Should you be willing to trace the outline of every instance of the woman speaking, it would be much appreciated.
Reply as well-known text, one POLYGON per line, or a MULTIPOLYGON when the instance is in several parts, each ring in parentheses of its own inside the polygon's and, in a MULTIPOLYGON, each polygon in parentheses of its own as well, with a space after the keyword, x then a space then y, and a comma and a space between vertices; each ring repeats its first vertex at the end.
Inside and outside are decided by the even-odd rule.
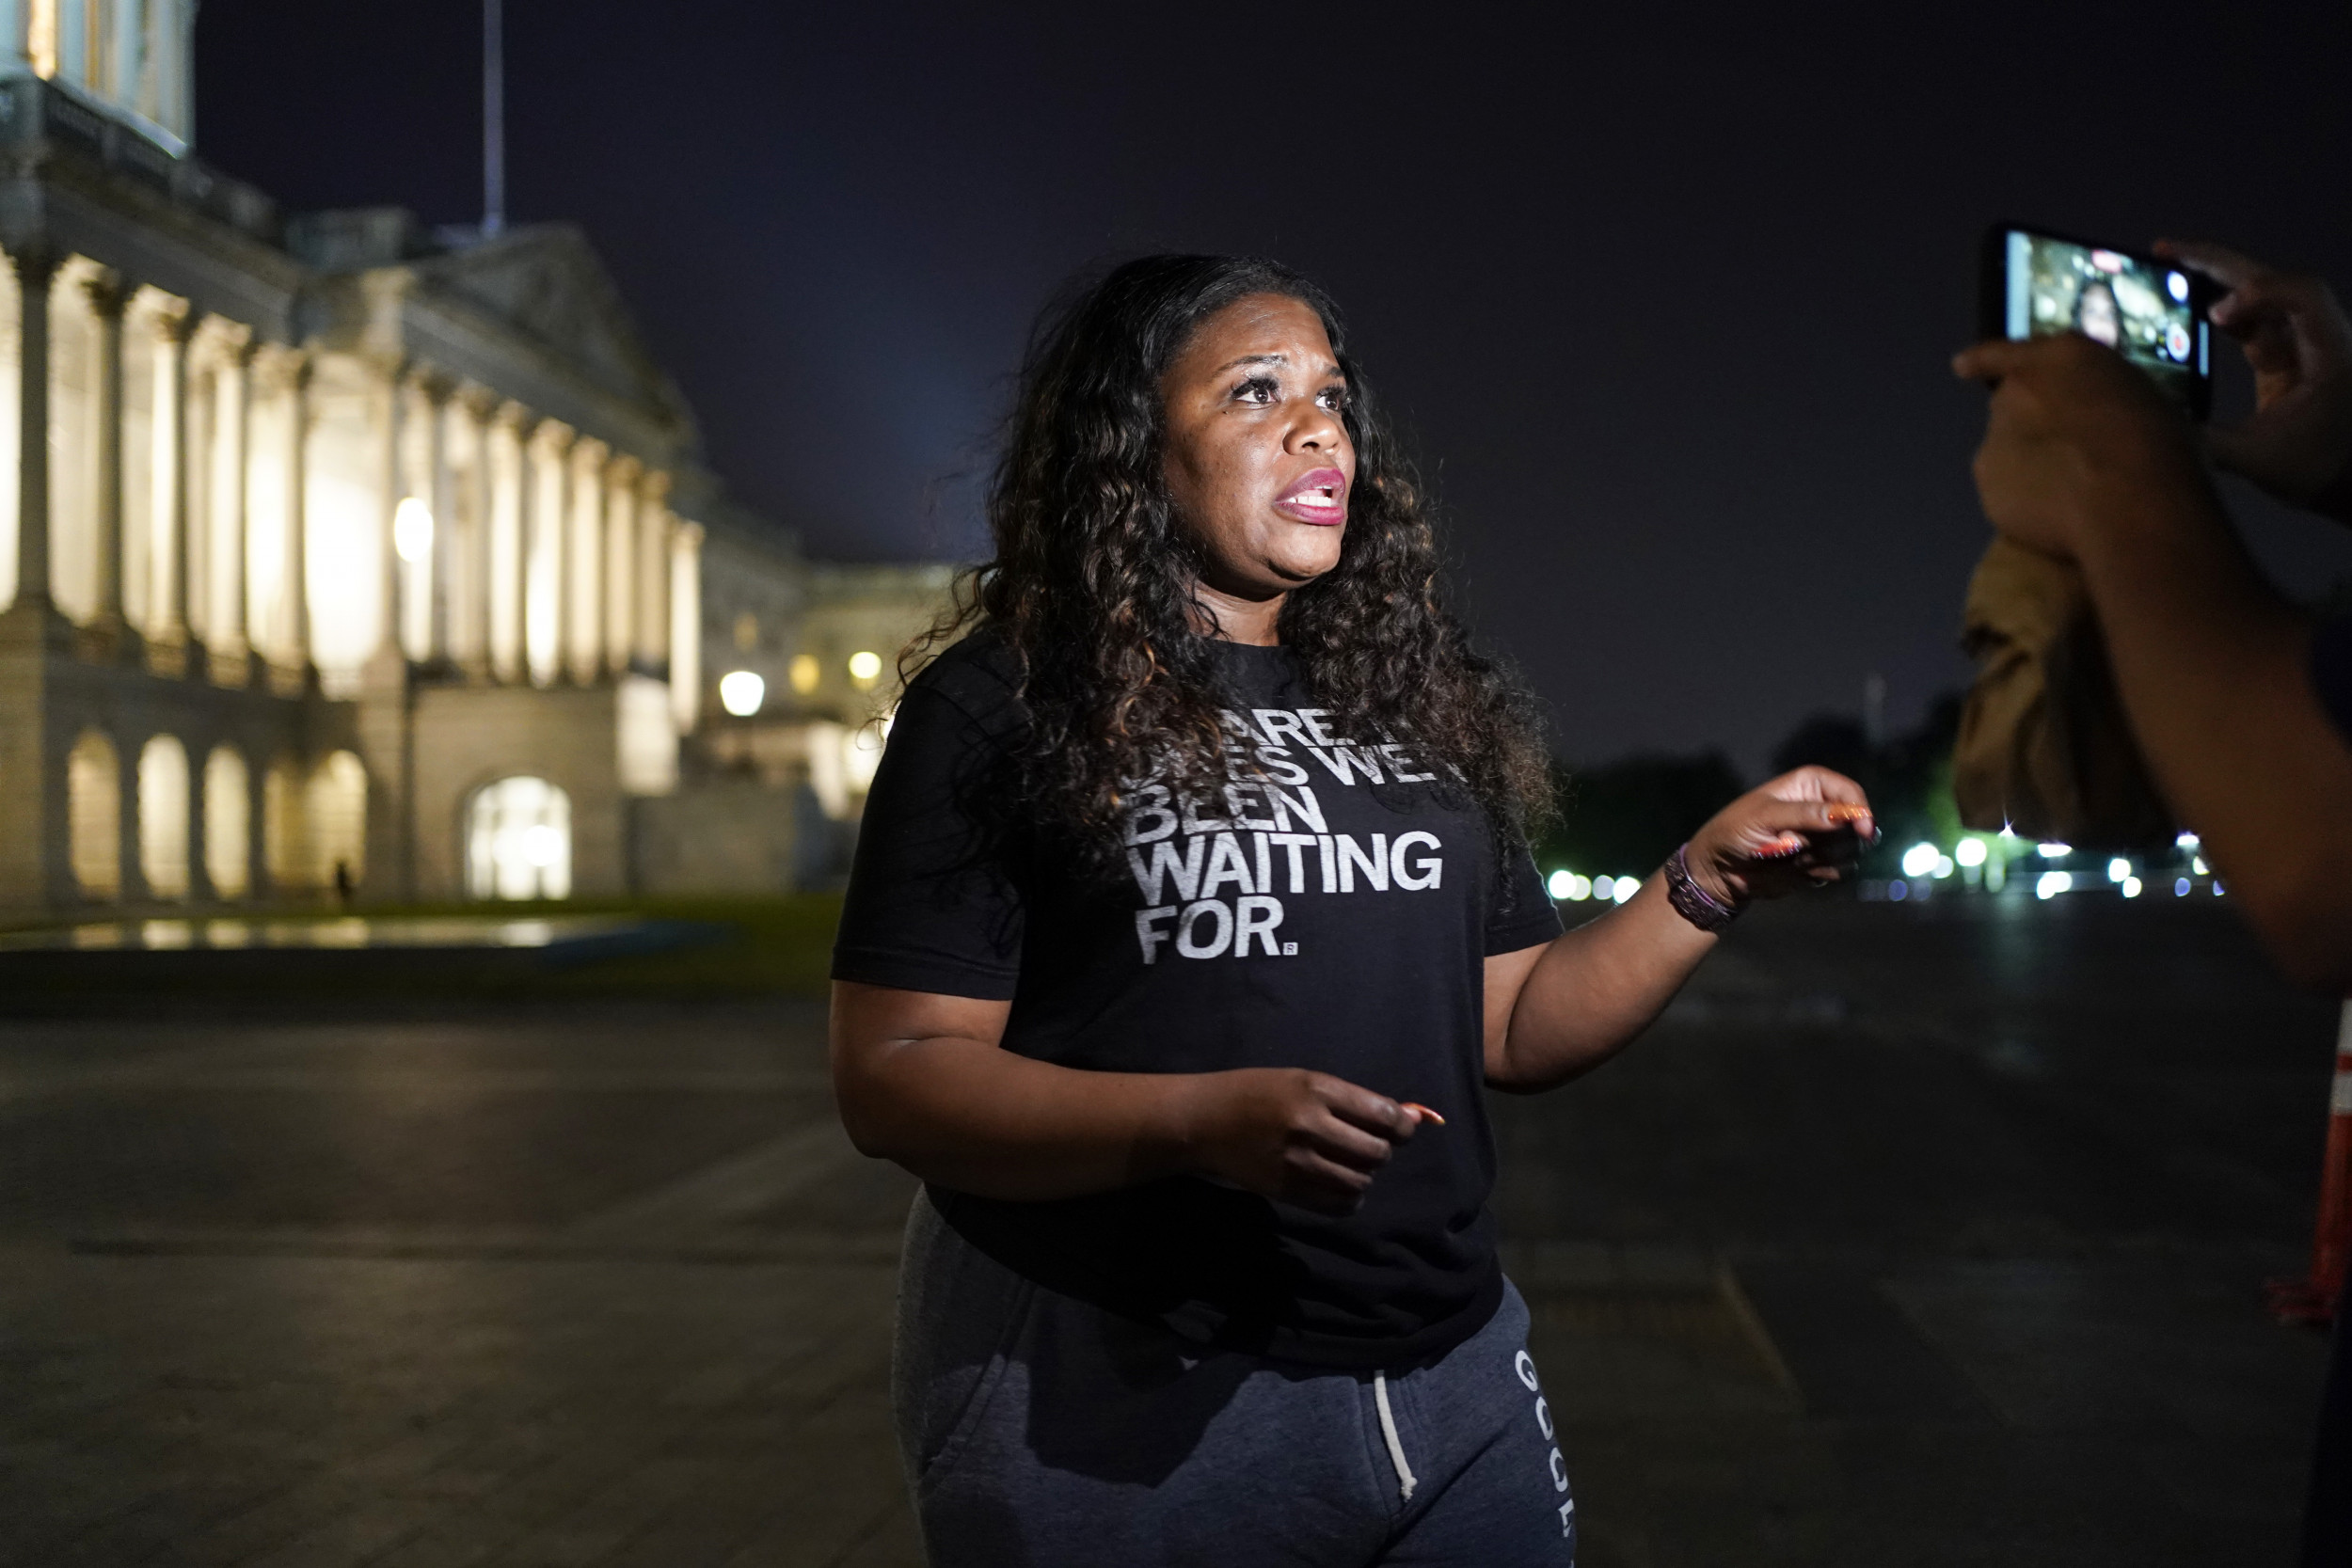
POLYGON ((1826 879, 1871 825, 1858 787, 1819 768, 1785 775, 1725 808, 1624 905, 1564 935, 1525 845, 1549 797, 1533 705, 1439 605, 1432 524, 1324 293, 1265 261, 1163 255, 1122 265, 1041 325, 988 501, 994 548, 904 697, 869 798, 834 965, 833 1064, 841 1114, 856 1146, 923 1179, 908 1234, 894 1381, 898 1430, 934 1565, 1569 1564, 1576 1511, 1526 1339, 1528 1310, 1501 1271, 1487 1202, 1496 1163, 1482 1091, 1549 1089, 1603 1062, 1651 1022, 1747 901, 1826 879))

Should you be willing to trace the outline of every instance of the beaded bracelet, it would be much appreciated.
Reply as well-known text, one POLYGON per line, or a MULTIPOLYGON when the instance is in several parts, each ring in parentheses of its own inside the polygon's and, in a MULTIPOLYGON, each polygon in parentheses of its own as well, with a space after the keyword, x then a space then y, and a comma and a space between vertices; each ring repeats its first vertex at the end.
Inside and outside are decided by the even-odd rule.
POLYGON ((1692 876, 1687 863, 1687 844, 1676 850, 1663 868, 1667 895, 1674 909, 1693 926, 1710 934, 1722 931, 1741 912, 1740 907, 1724 904, 1699 885, 1692 876))

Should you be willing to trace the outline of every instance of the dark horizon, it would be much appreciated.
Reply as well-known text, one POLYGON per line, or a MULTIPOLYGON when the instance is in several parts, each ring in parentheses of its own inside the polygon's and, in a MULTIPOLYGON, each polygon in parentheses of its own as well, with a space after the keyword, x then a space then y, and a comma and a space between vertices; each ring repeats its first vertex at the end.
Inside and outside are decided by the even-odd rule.
MULTIPOLYGON (((1898 730, 1968 675, 1952 643, 1964 578, 1986 535, 1966 481, 1982 400, 1944 368, 1969 333, 1976 235, 2010 216, 2137 245, 2159 232, 2217 238, 2352 285, 2352 214, 2322 197, 2346 186, 2352 17, 2167 7, 2100 15, 2012 7, 1892 28, 1757 26, 1747 11, 1391 27, 1364 19, 1283 45, 1073 8, 977 17, 942 6, 799 18, 739 3, 644 9, 606 0, 506 0, 510 220, 580 222, 700 417, 714 469, 828 559, 967 558, 982 549, 974 503, 992 423, 1035 310, 1073 271, 1153 248, 1277 254, 1332 289, 1446 507, 1462 610, 1548 700, 1561 753, 1581 762, 1721 745, 1749 772, 1809 713, 1859 711, 1864 676, 1883 673, 1898 730)), ((198 22, 198 153, 297 209, 397 203, 440 224, 481 215, 479 7, 473 0, 339 8, 214 0, 198 22)), ((2292 589, 2312 593, 2352 572, 2352 540, 2243 504, 2257 551, 2292 589)))

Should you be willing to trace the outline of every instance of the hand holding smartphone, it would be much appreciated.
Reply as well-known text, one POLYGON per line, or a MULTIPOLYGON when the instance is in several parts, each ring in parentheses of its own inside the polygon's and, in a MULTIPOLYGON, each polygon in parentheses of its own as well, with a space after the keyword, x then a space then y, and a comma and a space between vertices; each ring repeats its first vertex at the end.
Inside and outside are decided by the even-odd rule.
POLYGON ((2001 223, 1987 230, 1979 258, 1979 338, 2020 341, 2074 331, 2108 345, 2149 376, 2197 420, 2207 419, 2211 404, 2208 309, 2216 290, 2202 275, 2155 257, 2066 237, 2028 226, 2001 223))

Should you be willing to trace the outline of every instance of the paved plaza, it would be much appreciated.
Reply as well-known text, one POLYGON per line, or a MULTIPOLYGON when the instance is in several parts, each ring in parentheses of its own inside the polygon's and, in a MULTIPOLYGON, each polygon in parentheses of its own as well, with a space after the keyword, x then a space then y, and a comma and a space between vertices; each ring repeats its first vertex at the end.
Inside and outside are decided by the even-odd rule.
MULTIPOLYGON (((0 1022, 0 1564, 874 1566, 919 1562, 887 1425, 886 1373, 897 1234, 912 1184, 850 1149, 831 1121, 818 1004, 626 1002, 469 1007, 118 1009, 0 1022)), ((2260 1284, 2305 1261, 2335 1009, 2271 981, 2221 907, 2081 898, 2042 906, 1811 904, 1746 922, 1686 997, 1628 1058, 1552 1097, 1497 1102, 1505 1180, 1498 1201, 1581 1503, 1588 1566, 2287 1564, 2325 1346, 2264 1316, 2260 1284)))

